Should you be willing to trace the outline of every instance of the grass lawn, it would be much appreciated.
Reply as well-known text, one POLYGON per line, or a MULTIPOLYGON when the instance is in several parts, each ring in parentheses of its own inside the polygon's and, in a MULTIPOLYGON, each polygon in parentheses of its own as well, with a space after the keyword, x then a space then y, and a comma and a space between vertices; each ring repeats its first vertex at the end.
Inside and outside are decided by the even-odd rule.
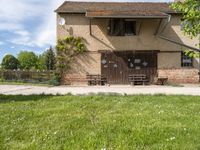
POLYGON ((0 149, 15 150, 63 150, 84 150, 93 149, 97 150, 134 149, 179 149, 184 150, 200 149, 200 97, 184 96, 164 96, 160 95, 156 96, 88 96, 84 97, 78 96, 4 96, 0 95, 0 149))

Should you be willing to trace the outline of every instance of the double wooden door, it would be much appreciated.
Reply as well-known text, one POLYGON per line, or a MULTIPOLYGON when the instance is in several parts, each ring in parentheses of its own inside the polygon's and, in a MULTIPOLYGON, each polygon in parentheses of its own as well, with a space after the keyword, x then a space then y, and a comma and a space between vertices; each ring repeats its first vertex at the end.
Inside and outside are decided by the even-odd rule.
POLYGON ((134 74, 143 74, 147 75, 151 83, 152 82, 153 82, 155 75, 156 77, 157 71, 157 53, 154 51, 133 52, 127 51, 129 52, 106 52, 102 53, 101 60, 101 74, 105 76, 106 77, 109 84, 129 84, 129 81, 128 76, 134 74))

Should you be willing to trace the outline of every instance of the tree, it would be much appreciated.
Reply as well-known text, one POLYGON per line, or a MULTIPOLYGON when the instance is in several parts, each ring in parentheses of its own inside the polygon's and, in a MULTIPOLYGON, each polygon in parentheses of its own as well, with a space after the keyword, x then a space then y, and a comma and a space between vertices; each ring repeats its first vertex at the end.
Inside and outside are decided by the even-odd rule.
POLYGON ((37 64, 37 68, 35 69, 42 70, 47 70, 47 68, 45 62, 46 57, 46 53, 44 51, 44 53, 38 56, 37 64))
MULTIPOLYGON (((183 0, 185 1, 181 2, 180 1, 172 3, 172 8, 179 12, 181 12, 183 16, 182 19, 182 23, 184 32, 192 38, 195 38, 199 36, 200 32, 200 0, 183 0)), ((198 44, 200 48, 200 41, 198 44)), ((193 51, 193 53, 195 57, 195 53, 193 51)), ((191 56, 191 53, 190 54, 191 56)))
POLYGON ((27 69, 27 70, 31 69, 35 69, 37 68, 37 64, 38 58, 37 56, 34 52, 22 51, 18 54, 18 59, 20 63, 20 69, 27 69))
POLYGON ((45 56, 45 63, 47 70, 54 70, 55 69, 55 65, 56 61, 55 54, 52 47, 51 47, 46 51, 45 56))
POLYGON ((177 11, 181 12, 183 15, 182 22, 183 20, 183 26, 184 32, 191 36, 192 37, 197 37, 200 33, 200 1, 198 0, 186 0, 182 2, 179 1, 172 4, 172 8, 176 10, 177 11))
POLYGON ((1 64, 3 69, 12 69, 10 70, 18 69, 19 65, 19 62, 17 58, 16 58, 12 55, 7 55, 3 58, 2 63, 3 64, 1 64))

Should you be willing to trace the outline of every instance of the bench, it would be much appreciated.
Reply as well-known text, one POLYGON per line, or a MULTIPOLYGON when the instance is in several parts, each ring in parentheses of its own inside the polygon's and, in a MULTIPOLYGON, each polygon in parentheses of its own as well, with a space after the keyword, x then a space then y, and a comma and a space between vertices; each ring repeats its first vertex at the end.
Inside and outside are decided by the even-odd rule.
POLYGON ((149 83, 149 79, 148 79, 147 75, 143 74, 132 74, 130 75, 129 76, 129 81, 131 84, 132 85, 147 85, 149 83))
POLYGON ((163 77, 158 77, 157 82, 158 85, 165 85, 167 83, 168 79, 169 78, 163 77))
POLYGON ((96 74, 98 75, 92 74, 88 74, 87 76, 86 74, 86 79, 87 81, 89 86, 98 85, 103 85, 107 84, 107 78, 102 75, 96 74))

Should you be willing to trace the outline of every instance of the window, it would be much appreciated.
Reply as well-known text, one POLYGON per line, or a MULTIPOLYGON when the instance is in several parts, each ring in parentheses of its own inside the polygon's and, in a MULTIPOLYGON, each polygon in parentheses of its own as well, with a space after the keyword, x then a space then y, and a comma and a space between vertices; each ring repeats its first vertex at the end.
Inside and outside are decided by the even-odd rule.
POLYGON ((132 35, 136 35, 136 22, 135 21, 125 20, 125 35, 129 35, 128 36, 132 35))
POLYGON ((136 35, 136 21, 129 19, 110 19, 110 23, 108 28, 109 32, 109 35, 114 36, 131 36, 136 35))
POLYGON ((181 55, 181 66, 184 67, 193 67, 193 59, 190 57, 184 54, 186 53, 182 52, 181 55))
POLYGON ((115 36, 123 36, 124 34, 124 26, 123 19, 111 19, 110 24, 110 35, 115 36))

